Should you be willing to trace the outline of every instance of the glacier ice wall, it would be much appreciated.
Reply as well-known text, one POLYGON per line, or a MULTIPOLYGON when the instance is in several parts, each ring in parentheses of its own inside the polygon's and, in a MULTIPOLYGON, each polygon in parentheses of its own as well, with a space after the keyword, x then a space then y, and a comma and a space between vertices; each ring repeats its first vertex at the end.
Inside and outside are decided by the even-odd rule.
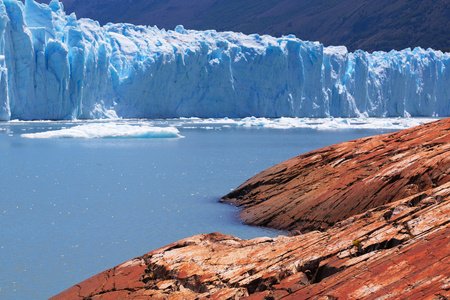
POLYGON ((413 50, 368 53, 360 51, 348 53, 345 47, 326 47, 316 42, 304 42, 292 36, 278 38, 229 32, 186 30, 180 25, 174 31, 128 24, 108 24, 103 27, 93 20, 76 18, 75 14, 65 15, 62 4, 55 0, 47 5, 28 0, 24 4, 16 0, 0 0, 0 120, 21 119, 59 119, 120 117, 131 118, 210 117, 244 117, 248 116, 281 117, 341 117, 450 116, 450 53, 417 48, 413 50))

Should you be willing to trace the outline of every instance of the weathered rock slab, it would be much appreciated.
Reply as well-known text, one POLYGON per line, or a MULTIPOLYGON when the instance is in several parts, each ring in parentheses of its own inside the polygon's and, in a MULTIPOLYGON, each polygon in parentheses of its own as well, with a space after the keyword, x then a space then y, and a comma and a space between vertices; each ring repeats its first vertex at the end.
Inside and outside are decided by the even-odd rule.
POLYGON ((373 299, 379 297, 386 299, 433 299, 440 296, 450 297, 450 182, 437 188, 423 192, 421 201, 416 202, 416 195, 373 209, 345 220, 322 232, 312 231, 302 235, 244 240, 218 233, 197 235, 154 251, 99 274, 56 296, 51 299, 185 299, 309 299, 320 296, 330 296, 323 299, 373 299))
POLYGON ((422 192, 450 181, 450 119, 444 119, 397 132, 350 141, 327 147, 301 155, 274 166, 254 176, 222 199, 236 204, 242 208, 241 219, 248 224, 282 229, 303 231, 327 228, 338 222, 365 211, 422 192))

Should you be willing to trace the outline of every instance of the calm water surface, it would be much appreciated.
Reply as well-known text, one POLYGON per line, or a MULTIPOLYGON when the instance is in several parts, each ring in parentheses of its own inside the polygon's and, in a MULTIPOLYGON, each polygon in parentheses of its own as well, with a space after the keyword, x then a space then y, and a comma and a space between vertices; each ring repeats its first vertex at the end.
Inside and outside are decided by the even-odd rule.
POLYGON ((176 125, 184 138, 168 139, 25 139, 19 134, 37 132, 72 126, 76 123, 51 122, 43 123, 0 123, 0 208, 0 258, 0 299, 45 299, 89 277, 132 258, 183 238, 201 233, 220 232, 246 238, 276 235, 280 232, 240 224, 233 206, 217 203, 218 199, 253 175, 275 164, 302 153, 332 144, 361 137, 383 133, 388 130, 335 130, 243 128, 221 124, 195 125, 172 121, 156 125, 176 125))

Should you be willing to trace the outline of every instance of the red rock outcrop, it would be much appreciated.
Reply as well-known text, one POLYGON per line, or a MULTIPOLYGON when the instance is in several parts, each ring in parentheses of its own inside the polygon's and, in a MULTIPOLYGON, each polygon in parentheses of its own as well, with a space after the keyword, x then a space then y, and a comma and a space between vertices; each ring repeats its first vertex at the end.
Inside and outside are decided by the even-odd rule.
POLYGON ((283 229, 301 231, 328 227, 339 221, 363 212, 368 209, 383 205, 443 184, 450 181, 450 119, 444 119, 402 131, 350 141, 327 147, 293 158, 268 169, 253 177, 222 199, 242 207, 241 218, 247 224, 283 229))
MULTIPOLYGON (((244 240, 218 233, 197 235, 166 246, 101 273, 57 295, 53 299, 292 299, 450 299, 450 197, 449 162, 445 152, 449 144, 450 120, 442 120, 398 133, 340 144, 304 155, 270 169, 250 180, 234 195, 241 195, 245 209, 260 208, 274 196, 280 201, 287 197, 288 209, 275 203, 281 212, 276 212, 265 206, 277 220, 284 220, 283 215, 299 217, 303 221, 292 220, 266 224, 286 228, 310 229, 304 234, 244 240), (301 218, 304 207, 291 214, 296 208, 291 202, 301 206, 303 202, 295 200, 299 195, 308 206, 307 218, 301 218), (322 213, 304 196, 305 192, 320 196, 315 200, 327 213, 322 213), (255 197, 257 205, 251 205, 250 194, 255 197), (330 204, 324 199, 327 194, 332 199, 330 204), (371 144, 378 156, 369 151, 371 144), (377 191, 374 197, 367 189, 377 191), (304 225, 307 220, 311 220, 311 226, 304 225), (339 169, 345 164, 347 171, 339 169), (344 179, 335 178, 340 173, 344 179), (262 192, 267 191, 267 197, 263 197, 262 192), (337 201, 339 195, 344 198, 337 201), (386 199, 379 199, 382 194, 386 199)), ((266 212, 254 210, 264 217, 266 212)))
POLYGON ((367 211, 336 224, 324 232, 314 231, 298 236, 241 240, 237 238, 217 233, 197 235, 154 251, 99 274, 50 299, 241 299, 376 299, 447 299, 450 295, 450 183, 437 188, 428 190, 419 197, 414 196, 367 211))

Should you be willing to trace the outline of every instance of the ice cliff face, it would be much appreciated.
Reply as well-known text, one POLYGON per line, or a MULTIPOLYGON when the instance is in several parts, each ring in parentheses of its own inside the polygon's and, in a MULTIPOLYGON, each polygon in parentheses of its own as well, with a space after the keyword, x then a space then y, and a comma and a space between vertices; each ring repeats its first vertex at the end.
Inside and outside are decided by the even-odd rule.
POLYGON ((55 0, 48 5, 26 0, 24 4, 16 0, 0 0, 0 120, 21 119, 57 119, 123 117, 165 118, 170 117, 232 117, 259 116, 274 117, 287 116, 294 117, 417 116, 450 116, 450 54, 417 48, 413 50, 368 53, 360 51, 348 53, 345 47, 323 47, 320 43, 305 42, 290 36, 280 38, 227 32, 185 30, 180 25, 174 31, 124 24, 109 24, 103 27, 93 20, 85 19, 77 20, 74 14, 68 16, 64 13, 62 4, 55 0))

